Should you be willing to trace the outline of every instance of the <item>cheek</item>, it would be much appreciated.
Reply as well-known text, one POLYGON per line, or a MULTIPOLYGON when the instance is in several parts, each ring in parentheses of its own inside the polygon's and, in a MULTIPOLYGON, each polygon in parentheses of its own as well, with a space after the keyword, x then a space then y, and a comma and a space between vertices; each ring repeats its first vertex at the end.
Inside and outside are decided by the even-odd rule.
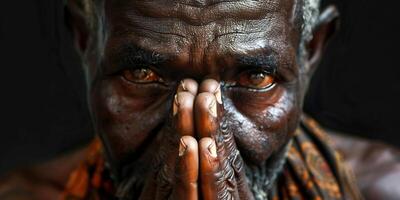
POLYGON ((131 88, 127 88, 119 83, 119 80, 103 80, 95 84, 91 92, 91 97, 90 101, 97 131, 103 141, 108 155, 112 161, 124 162, 125 159, 133 159, 130 154, 144 148, 152 138, 154 138, 165 120, 168 110, 168 95, 154 96, 137 93, 131 88))
POLYGON ((300 106, 297 100, 297 93, 286 89, 282 87, 277 87, 269 95, 264 97, 255 95, 251 98, 242 98, 243 101, 233 98, 226 107, 226 118, 231 125, 237 144, 245 158, 249 161, 255 163, 261 163, 267 160, 272 154, 280 149, 292 136, 298 124, 300 112, 300 106))

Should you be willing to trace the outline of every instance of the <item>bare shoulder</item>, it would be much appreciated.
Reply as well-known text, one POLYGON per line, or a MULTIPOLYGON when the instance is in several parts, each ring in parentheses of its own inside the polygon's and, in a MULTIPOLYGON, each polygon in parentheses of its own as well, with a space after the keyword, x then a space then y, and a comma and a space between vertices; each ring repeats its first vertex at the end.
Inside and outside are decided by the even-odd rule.
POLYGON ((400 199, 400 150, 395 147, 380 142, 349 136, 348 135, 332 131, 327 131, 333 141, 334 148, 342 154, 346 163, 353 169, 360 189, 366 199, 383 199, 387 200, 396 199, 400 199))
POLYGON ((87 148, 85 147, 55 158, 55 159, 38 164, 14 170, 0 176, 0 200, 51 200, 58 199, 69 177, 69 175, 86 157, 87 148))

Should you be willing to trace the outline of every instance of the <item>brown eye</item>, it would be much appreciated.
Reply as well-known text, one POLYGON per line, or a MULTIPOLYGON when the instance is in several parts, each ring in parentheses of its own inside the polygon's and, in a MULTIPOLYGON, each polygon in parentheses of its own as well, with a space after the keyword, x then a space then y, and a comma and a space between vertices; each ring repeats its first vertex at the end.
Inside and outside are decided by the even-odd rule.
POLYGON ((239 83, 242 87, 243 86, 255 89, 266 89, 274 85, 275 82, 274 77, 266 72, 262 71, 248 71, 250 72, 245 72, 240 75, 239 79, 239 83))
POLYGON ((140 68, 138 69, 132 69, 124 70, 122 76, 127 80, 136 83, 147 83, 158 82, 162 82, 162 80, 155 72, 150 69, 146 68, 140 68))

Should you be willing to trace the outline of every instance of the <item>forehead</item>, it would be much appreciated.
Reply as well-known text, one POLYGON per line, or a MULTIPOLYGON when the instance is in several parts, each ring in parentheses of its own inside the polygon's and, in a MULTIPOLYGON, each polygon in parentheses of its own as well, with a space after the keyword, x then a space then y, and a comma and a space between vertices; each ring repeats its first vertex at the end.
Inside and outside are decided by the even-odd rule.
POLYGON ((127 43, 131 43, 141 48, 163 54, 175 56, 179 55, 184 62, 189 61, 201 63, 219 55, 225 56, 227 53, 242 54, 252 51, 258 51, 267 49, 271 52, 278 52, 293 46, 297 38, 292 36, 297 30, 294 24, 297 13, 297 0, 179 0, 108 0, 106 4, 106 18, 110 45, 107 46, 109 51, 115 50, 127 43))
POLYGON ((293 17, 296 5, 295 0, 232 0, 228 1, 206 0, 155 0, 151 1, 147 0, 109 0, 106 4, 106 14, 109 21, 110 28, 111 33, 121 34, 126 33, 141 33, 157 40, 167 40, 172 37, 179 37, 189 39, 196 37, 202 37, 205 39, 214 39, 229 34, 249 34, 263 32, 265 33, 276 34, 288 25, 292 25, 293 17), (160 37, 160 33, 166 35, 166 37, 160 37))

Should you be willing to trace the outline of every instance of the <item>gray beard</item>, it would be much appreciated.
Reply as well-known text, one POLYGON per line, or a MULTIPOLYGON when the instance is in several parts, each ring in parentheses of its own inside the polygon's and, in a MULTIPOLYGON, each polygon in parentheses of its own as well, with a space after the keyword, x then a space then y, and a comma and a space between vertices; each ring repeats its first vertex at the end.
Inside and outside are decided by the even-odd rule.
POLYGON ((271 189, 276 183, 277 179, 282 171, 284 166, 286 162, 287 154, 291 146, 292 141, 290 141, 267 160, 264 164, 260 165, 254 166, 245 165, 245 170, 248 184, 254 196, 254 200, 269 200, 269 193, 271 189))
MULTIPOLYGON (((276 183, 277 179, 282 171, 284 166, 286 162, 287 154, 291 145, 291 141, 290 141, 274 154, 264 163, 260 165, 244 165, 247 182, 254 196, 254 200, 267 200, 270 198, 269 195, 271 189, 276 183)), ((131 172, 130 177, 123 180, 118 184, 117 191, 116 195, 118 199, 125 200, 130 200, 138 198, 146 180, 144 177, 149 177, 145 174, 148 174, 148 164, 140 163, 135 163, 131 165, 136 167, 131 172), (137 166, 143 166, 139 168, 137 166)))

